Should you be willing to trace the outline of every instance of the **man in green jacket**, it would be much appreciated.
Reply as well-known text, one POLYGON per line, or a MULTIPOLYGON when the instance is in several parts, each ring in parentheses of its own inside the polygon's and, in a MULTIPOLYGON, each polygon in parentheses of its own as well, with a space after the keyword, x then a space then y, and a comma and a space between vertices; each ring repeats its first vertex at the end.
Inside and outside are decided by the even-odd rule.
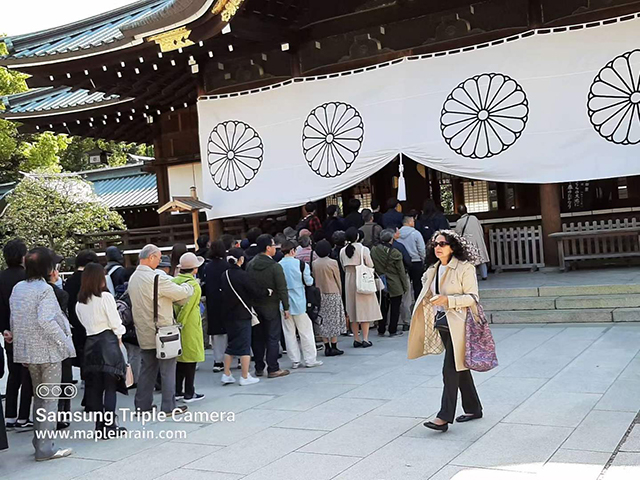
POLYGON ((189 252, 182 255, 178 267, 180 272, 172 281, 178 285, 187 284, 193 286, 193 293, 183 305, 174 305, 177 322, 182 326, 181 333, 182 355, 177 358, 176 375, 176 400, 184 399, 185 404, 204 399, 206 395, 195 393, 195 376, 197 362, 205 361, 202 321, 200 310, 201 288, 195 277, 199 268, 204 262, 204 258, 189 252))
POLYGON ((262 287, 272 290, 274 294, 262 299, 256 299, 254 304, 260 323, 253 328, 252 335, 252 348, 255 360, 256 376, 263 376, 265 366, 265 349, 266 351, 266 364, 269 378, 275 378, 288 375, 290 371, 281 369, 278 362, 279 344, 282 334, 282 322, 280 310, 280 302, 283 306, 285 318, 289 318, 289 302, 287 285, 283 269, 272 257, 276 254, 275 242, 272 236, 268 234, 262 234, 256 240, 258 253, 248 264, 247 271, 253 280, 262 287))
POLYGON ((384 336, 386 328, 387 311, 390 305, 389 336, 393 337, 398 335, 402 335, 404 331, 398 331, 397 327, 400 313, 400 309, 403 295, 409 288, 409 282, 405 271, 402 252, 392 247, 394 236, 393 230, 388 229, 381 232, 380 237, 380 244, 373 248, 371 255, 375 268, 377 274, 385 280, 386 290, 382 295, 388 294, 389 301, 382 302, 384 307, 382 310, 383 319, 378 321, 378 332, 380 336, 384 336))

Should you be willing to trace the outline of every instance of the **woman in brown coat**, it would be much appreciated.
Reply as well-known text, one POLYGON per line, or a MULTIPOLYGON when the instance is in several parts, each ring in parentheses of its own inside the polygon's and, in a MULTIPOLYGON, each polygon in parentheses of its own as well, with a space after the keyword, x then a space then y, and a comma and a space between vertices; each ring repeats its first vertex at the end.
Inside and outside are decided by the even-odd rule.
POLYGON ((448 430, 448 425, 454 421, 458 390, 462 393, 462 404, 465 414, 456 418, 459 423, 482 418, 482 406, 470 372, 464 365, 465 351, 465 328, 468 308, 477 314, 476 301, 478 297, 478 287, 474 264, 476 253, 462 237, 450 230, 443 230, 436 233, 427 248, 427 261, 431 265, 423 277, 423 288, 414 308, 408 347, 408 358, 415 358, 427 354, 438 354, 445 350, 443 370, 444 389, 441 408, 435 419, 424 424, 428 428, 444 432, 448 430), (445 327, 436 329, 435 322, 444 315, 446 319, 445 327))
POLYGON ((338 336, 343 330, 345 322, 345 316, 342 298, 342 284, 339 266, 337 261, 329 257, 331 246, 327 240, 321 240, 315 247, 316 258, 313 262, 312 272, 317 286, 321 293, 321 304, 319 314, 320 323, 315 325, 316 334, 322 337, 324 343, 326 356, 334 356, 341 355, 345 352, 337 348, 338 336))
POLYGON ((363 294, 357 292, 356 283, 356 266, 363 264, 373 269, 374 265, 369 249, 360 243, 359 231, 354 227, 350 227, 346 232, 347 246, 340 251, 340 260, 345 270, 345 290, 346 310, 354 337, 353 348, 367 348, 373 345, 368 339, 370 322, 381 320, 382 314, 375 294, 363 294), (362 330, 363 340, 360 342, 360 326, 362 330))

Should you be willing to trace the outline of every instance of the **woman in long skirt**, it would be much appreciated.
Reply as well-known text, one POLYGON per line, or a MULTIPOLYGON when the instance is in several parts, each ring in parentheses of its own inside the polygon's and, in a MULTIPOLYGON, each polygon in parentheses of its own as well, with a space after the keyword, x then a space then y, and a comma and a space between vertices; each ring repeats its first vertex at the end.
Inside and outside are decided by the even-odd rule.
POLYGON ((341 262, 345 270, 345 288, 346 309, 354 337, 353 348, 367 348, 373 345, 368 339, 370 322, 374 322, 382 319, 381 309, 375 294, 365 294, 357 292, 356 283, 356 266, 363 264, 373 269, 374 265, 369 249, 359 242, 359 231, 354 227, 350 227, 346 232, 347 246, 341 250, 340 256, 341 262), (360 327, 362 331, 362 342, 360 338, 360 327))
POLYGON ((315 252, 317 256, 313 263, 312 271, 315 279, 316 285, 321 290, 321 304, 319 314, 319 323, 315 324, 316 334, 322 337, 325 347, 325 356, 335 356, 345 353, 337 347, 338 337, 342 332, 345 322, 345 315, 342 300, 342 282, 338 262, 330 257, 331 247, 329 241, 323 240, 316 245, 315 252))

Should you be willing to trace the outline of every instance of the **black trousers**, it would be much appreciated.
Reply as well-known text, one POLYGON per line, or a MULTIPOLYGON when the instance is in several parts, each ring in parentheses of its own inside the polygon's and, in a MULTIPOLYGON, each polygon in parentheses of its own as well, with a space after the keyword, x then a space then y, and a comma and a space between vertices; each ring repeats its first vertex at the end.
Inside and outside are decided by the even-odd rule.
POLYGON ((386 300, 382 302, 383 311, 382 312, 383 317, 382 320, 378 321, 378 333, 384 334, 386 329, 387 317, 390 309, 389 322, 389 333, 394 335, 397 331, 397 327, 399 319, 402 296, 390 297, 387 296, 386 300))
MULTIPOLYGON (((118 377, 112 374, 100 372, 87 372, 85 375, 85 398, 87 411, 94 412, 114 412, 115 416, 116 406, 116 398, 118 381, 118 377)), ((95 427, 100 427, 97 422, 95 427)))
POLYGON ((417 262, 412 262, 411 266, 408 273, 413 287, 414 293, 414 298, 418 300, 418 298, 423 286, 422 283, 422 276, 424 272, 424 266, 423 262, 419 261, 417 262))
MULTIPOLYGON (((73 364, 73 358, 68 358, 64 360, 63 359, 62 364, 61 383, 71 383, 73 379, 73 374, 72 370, 73 364)), ((63 412, 70 412, 71 400, 67 398, 68 399, 60 399, 58 403, 58 411, 63 412)))
POLYGON ((195 381, 196 367, 197 363, 184 363, 178 361, 176 367, 176 395, 184 395, 185 398, 192 398, 195 393, 195 381))
POLYGON ((458 391, 459 389, 462 397, 462 404, 464 412, 468 414, 478 414, 482 412, 482 407, 470 370, 460 371, 456 371, 454 352, 451 337, 449 332, 439 331, 440 335, 445 347, 445 355, 443 369, 443 378, 444 386, 440 411, 437 417, 450 423, 454 422, 458 391))
POLYGON ((19 363, 14 363, 13 358, 13 345, 8 343, 5 346, 7 355, 8 371, 8 375, 6 387, 5 412, 6 418, 24 420, 28 420, 30 416, 31 402, 33 394, 33 390, 31 378, 28 368, 19 363), (20 399, 18 412, 18 398, 20 399))
POLYGON ((279 348, 279 344, 282 334, 282 322, 279 310, 272 309, 256 308, 260 323, 252 328, 252 348, 254 356, 256 371, 261 371, 265 369, 265 352, 266 354, 266 366, 269 373, 275 372, 280 369, 278 361, 279 348))

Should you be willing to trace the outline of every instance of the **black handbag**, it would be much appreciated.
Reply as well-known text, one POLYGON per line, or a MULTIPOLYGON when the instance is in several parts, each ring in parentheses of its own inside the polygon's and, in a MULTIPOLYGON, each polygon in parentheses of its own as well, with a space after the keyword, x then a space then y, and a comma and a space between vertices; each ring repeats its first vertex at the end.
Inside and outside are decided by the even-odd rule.
MULTIPOLYGON (((438 310, 435 312, 434 327, 435 329, 440 331, 449 332, 449 327, 446 312, 438 310)), ((439 270, 440 264, 436 268, 436 277, 435 282, 436 294, 438 295, 440 294, 439 281, 440 281, 439 276, 439 270)))

